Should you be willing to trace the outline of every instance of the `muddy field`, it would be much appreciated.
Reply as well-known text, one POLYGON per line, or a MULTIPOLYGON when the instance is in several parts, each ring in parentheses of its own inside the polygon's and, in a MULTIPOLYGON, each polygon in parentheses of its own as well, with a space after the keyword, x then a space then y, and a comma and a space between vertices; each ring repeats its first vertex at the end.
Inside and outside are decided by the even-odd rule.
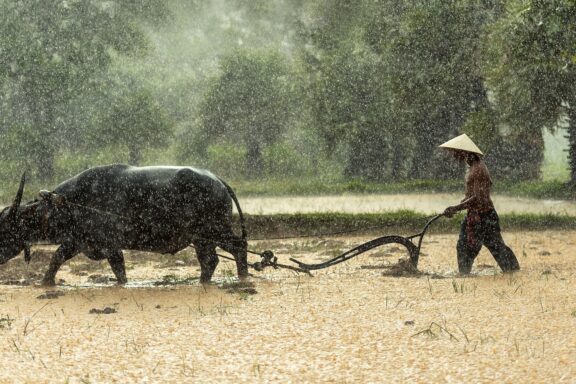
MULTIPOLYGON (((217 271, 217 283, 203 288, 197 281, 199 271, 191 250, 169 257, 138 253, 127 254, 129 285, 115 287, 108 264, 89 261, 82 256, 69 261, 58 275, 59 285, 52 290, 35 286, 47 263, 48 249, 36 248, 31 266, 26 267, 21 256, 0 268, 0 382, 26 383, 169 382, 473 382, 573 382, 576 372, 576 295, 575 232, 505 233, 505 238, 516 251, 523 271, 504 275, 496 269, 493 259, 482 250, 472 277, 462 278, 455 275, 455 235, 434 235, 426 238, 418 274, 392 268, 405 253, 396 246, 384 247, 309 277, 286 270, 267 270, 254 276, 250 285, 237 285, 231 262, 221 262, 217 271)), ((312 262, 326 260, 367 238, 334 238, 251 243, 253 249, 274 249, 283 263, 291 256, 312 262)))

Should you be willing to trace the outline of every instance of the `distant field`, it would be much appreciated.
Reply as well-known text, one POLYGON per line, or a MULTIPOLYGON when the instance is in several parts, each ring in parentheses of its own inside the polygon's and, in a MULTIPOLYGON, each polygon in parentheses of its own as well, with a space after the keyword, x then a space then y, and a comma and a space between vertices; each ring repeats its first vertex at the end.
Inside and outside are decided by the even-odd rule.
POLYGON ((542 167, 542 177, 544 181, 556 180, 565 181, 569 180, 569 168, 567 156, 568 142, 565 137, 566 133, 565 129, 558 129, 558 131, 553 134, 546 130, 544 131, 545 149, 545 154, 544 163, 542 167))
MULTIPOLYGON (((415 193, 413 194, 350 194, 319 196, 274 196, 244 197, 240 199, 241 206, 244 212, 255 215, 260 214, 297 213, 322 213, 337 212, 354 214, 394 212, 400 210, 409 210, 421 213, 430 214, 441 213, 447 206, 457 204, 461 199, 463 194, 429 193, 415 193)), ((495 206, 499 213, 558 214, 576 216, 576 201, 554 200, 542 200, 499 195, 493 196, 495 206)))

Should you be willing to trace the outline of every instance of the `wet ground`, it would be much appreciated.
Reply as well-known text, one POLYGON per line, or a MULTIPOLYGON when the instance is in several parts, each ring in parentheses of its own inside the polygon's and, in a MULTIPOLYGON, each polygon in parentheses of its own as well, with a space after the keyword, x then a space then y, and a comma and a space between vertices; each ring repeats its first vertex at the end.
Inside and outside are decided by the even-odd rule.
MULTIPOLYGON (((371 213, 379 213, 403 209, 416 211, 428 214, 441 213, 447 206, 457 204, 464 196, 459 194, 410 194, 360 195, 349 194, 345 195, 323 196, 296 196, 266 197, 242 197, 240 200, 243 211, 250 214, 300 213, 321 212, 371 213)), ((537 213, 541 214, 548 213, 572 215, 576 215, 576 201, 554 200, 541 200, 497 195, 492 197, 498 213, 537 213)))
MULTIPOLYGON (((117 288, 108 265, 77 257, 66 264, 56 278, 61 279, 56 287, 48 289, 36 286, 47 264, 50 248, 36 248, 30 267, 20 257, 0 267, 0 382, 36 383, 159 382, 403 382, 572 382, 576 374, 576 299, 575 231, 559 232, 505 233, 505 239, 517 253, 523 271, 513 274, 501 274, 489 254, 482 250, 471 277, 458 277, 455 272, 455 235, 432 235, 425 239, 418 273, 398 273, 397 261, 405 256, 403 250, 393 244, 308 277, 291 271, 269 269, 253 277, 250 285, 237 284, 231 262, 220 262, 215 283, 204 287, 197 283, 199 272, 191 250, 173 256, 127 253, 129 285, 117 288)), ((251 243, 252 249, 273 249, 283 263, 293 256, 312 263, 325 260, 368 239, 343 237, 331 239, 303 239, 251 243)))

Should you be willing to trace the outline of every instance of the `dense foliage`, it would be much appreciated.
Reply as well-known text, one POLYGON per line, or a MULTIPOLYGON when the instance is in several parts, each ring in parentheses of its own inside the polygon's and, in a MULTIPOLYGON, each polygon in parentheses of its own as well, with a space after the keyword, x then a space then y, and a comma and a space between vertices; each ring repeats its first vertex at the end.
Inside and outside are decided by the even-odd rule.
POLYGON ((36 177, 50 180, 105 161, 126 161, 134 164, 176 162, 205 166, 227 176, 256 178, 273 175, 331 180, 396 181, 419 179, 447 179, 459 176, 462 170, 441 154, 436 145, 464 131, 487 153, 486 159, 496 177, 513 180, 539 179, 543 155, 543 129, 553 130, 563 123, 569 131, 571 180, 576 183, 576 13, 576 4, 568 0, 459 0, 455 1, 419 0, 358 2, 349 0, 241 1, 76 0, 66 1, 1 0, 0 7, 0 159, 4 166, 0 174, 13 176, 29 166, 36 177))

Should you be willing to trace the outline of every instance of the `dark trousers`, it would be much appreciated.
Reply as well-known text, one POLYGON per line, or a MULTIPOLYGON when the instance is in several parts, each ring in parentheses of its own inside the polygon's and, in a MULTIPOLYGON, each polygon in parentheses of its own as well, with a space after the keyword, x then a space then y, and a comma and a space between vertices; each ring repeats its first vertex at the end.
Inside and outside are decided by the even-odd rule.
POLYGON ((457 248, 458 267, 461 274, 469 274, 475 259, 483 245, 487 247, 503 272, 518 270, 520 269, 518 261, 514 253, 505 243, 501 235, 501 231, 499 223, 499 218, 495 210, 491 210, 483 213, 471 213, 469 212, 462 223, 457 248))

